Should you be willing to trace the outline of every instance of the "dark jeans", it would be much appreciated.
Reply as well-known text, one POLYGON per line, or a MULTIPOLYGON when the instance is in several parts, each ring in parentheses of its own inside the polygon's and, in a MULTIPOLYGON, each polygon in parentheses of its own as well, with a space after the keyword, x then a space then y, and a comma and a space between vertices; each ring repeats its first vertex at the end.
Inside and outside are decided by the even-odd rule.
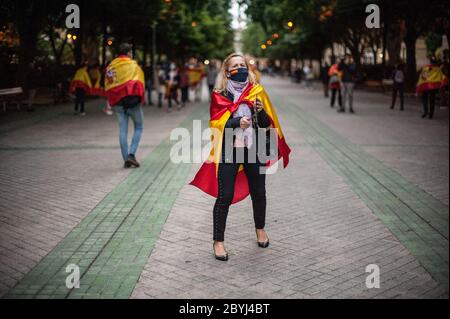
POLYGON ((178 101, 178 93, 176 87, 171 93, 168 98, 168 107, 171 108, 172 108, 172 99, 177 105, 181 102, 178 101))
POLYGON ((184 104, 188 102, 189 92, 189 87, 182 87, 181 90, 181 100, 182 104, 184 104))
POLYGON ((404 108, 404 84, 402 83, 394 83, 393 89, 393 93, 392 100, 391 108, 394 108, 395 106, 397 94, 398 91, 400 98, 400 109, 403 110, 404 108))
POLYGON ((435 106, 435 98, 438 91, 439 90, 427 90, 429 91, 424 91, 422 95, 423 111, 424 115, 429 115, 430 118, 432 118, 434 114, 435 106))
MULTIPOLYGON (((214 230, 213 239, 216 241, 224 241, 224 234, 226 226, 227 215, 234 195, 235 182, 240 164, 236 159, 236 149, 234 149, 234 161, 230 163, 225 163, 224 159, 219 163, 218 174, 218 196, 214 206, 213 215, 214 230)), ((260 167, 266 165, 257 161, 257 163, 248 163, 248 151, 245 147, 244 154, 243 168, 248 180, 248 184, 252 201, 253 211, 253 215, 256 229, 264 229, 265 225, 266 207, 265 174, 260 172, 260 167)))
POLYGON ((335 88, 331 89, 332 94, 331 95, 331 107, 334 107, 336 95, 337 92, 338 94, 338 104, 341 108, 342 106, 342 99, 341 90, 339 89, 333 89, 335 88))
POLYGON ((80 108, 80 112, 83 113, 84 113, 85 109, 86 91, 80 88, 77 88, 75 92, 75 111, 78 111, 78 108, 80 108))

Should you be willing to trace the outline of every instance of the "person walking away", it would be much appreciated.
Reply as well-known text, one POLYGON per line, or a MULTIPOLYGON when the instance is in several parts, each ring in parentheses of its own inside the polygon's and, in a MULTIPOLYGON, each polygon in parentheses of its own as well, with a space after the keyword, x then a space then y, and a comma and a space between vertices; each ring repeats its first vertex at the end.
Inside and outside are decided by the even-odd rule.
POLYGON ((400 99, 400 110, 403 111, 404 109, 404 80, 405 82, 404 68, 402 63, 398 63, 400 64, 396 64, 395 68, 392 73, 393 87, 392 103, 390 109, 394 109, 396 102, 397 93, 399 93, 400 99))
POLYGON ((181 106, 184 107, 185 107, 189 97, 189 77, 187 71, 187 65, 184 65, 186 66, 182 68, 180 72, 180 79, 181 99, 181 106))
POLYGON ((422 94, 422 99, 423 111, 422 118, 429 117, 429 119, 433 119, 435 108, 435 101, 436 95, 442 87, 448 85, 448 78, 446 77, 437 63, 434 57, 430 57, 430 64, 424 66, 421 71, 416 87, 416 94, 422 94))
POLYGON ((338 104, 340 108, 342 108, 342 104, 341 85, 341 75, 342 75, 338 68, 338 64, 334 64, 330 67, 329 72, 329 86, 331 90, 331 94, 330 107, 332 107, 333 108, 335 104, 336 94, 338 94, 338 104))
POLYGON ((117 117, 119 126, 119 140, 125 168, 136 168, 140 166, 139 162, 136 159, 136 155, 143 130, 143 109, 145 90, 145 80, 144 73, 136 61, 133 60, 132 47, 129 43, 122 43, 119 48, 119 56, 111 62, 107 69, 106 76, 106 95, 111 106, 113 107, 117 117), (128 124, 130 117, 134 126, 134 132, 130 147, 128 147, 128 124))
POLYGON ((303 70, 305 77, 305 87, 307 88, 311 88, 312 86, 312 80, 314 79, 314 75, 310 66, 306 65, 307 66, 304 66, 303 70))
POLYGON ((146 81, 145 84, 146 96, 145 101, 146 101, 145 105, 149 106, 153 106, 152 97, 153 83, 152 78, 153 80, 152 72, 151 68, 147 68, 146 71, 145 77, 146 81))
POLYGON ((168 112, 172 112, 172 99, 176 104, 178 109, 181 109, 181 105, 179 101, 178 100, 178 91, 180 80, 179 71, 178 73, 177 67, 175 63, 171 63, 170 66, 169 70, 167 74, 166 83, 166 98, 168 101, 168 112))
POLYGON ((92 88, 92 84, 90 76, 89 77, 87 62, 84 62, 81 68, 77 70, 71 82, 69 92, 75 95, 75 100, 74 115, 78 115, 84 116, 86 115, 85 110, 85 106, 86 96, 92 88))
POLYGON ((37 86, 39 82, 39 79, 41 71, 40 67, 37 66, 35 62, 34 63, 30 63, 29 68, 30 66, 30 72, 27 78, 27 82, 26 83, 27 85, 26 89, 28 92, 28 96, 27 111, 30 112, 34 112, 35 110, 33 106, 35 98, 37 91, 37 86))
POLYGON ((217 77, 218 74, 217 69, 214 63, 210 63, 207 75, 207 82, 210 94, 210 98, 214 90, 214 87, 217 77))
POLYGON ((328 74, 329 66, 325 61, 325 64, 321 67, 320 74, 320 79, 322 83, 324 95, 325 99, 329 97, 329 86, 328 88, 329 82, 329 78, 328 74))
POLYGON ((349 55, 347 55, 345 61, 341 61, 338 67, 342 74, 343 91, 342 100, 342 105, 338 112, 345 112, 346 108, 347 101, 348 101, 350 113, 354 113, 353 102, 353 96, 356 79, 356 65, 353 61, 353 58, 349 55))

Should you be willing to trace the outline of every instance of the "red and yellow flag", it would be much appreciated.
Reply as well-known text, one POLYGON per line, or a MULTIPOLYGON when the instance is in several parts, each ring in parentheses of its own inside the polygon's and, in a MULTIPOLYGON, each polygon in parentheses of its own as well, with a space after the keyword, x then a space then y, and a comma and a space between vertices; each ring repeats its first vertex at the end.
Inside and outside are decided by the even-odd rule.
POLYGON ((197 67, 195 68, 187 68, 186 72, 188 76, 189 82, 189 86, 196 86, 201 80, 205 75, 204 71, 201 67, 197 67))
MULTIPOLYGON (((252 107, 256 97, 262 101, 265 110, 271 122, 271 128, 277 129, 278 158, 266 161, 266 166, 269 167, 276 163, 278 160, 282 159, 284 169, 289 164, 289 155, 291 151, 286 142, 280 125, 276 111, 263 87, 259 84, 247 86, 238 101, 234 103, 225 97, 216 92, 212 93, 212 99, 210 107, 210 128, 221 134, 211 135, 213 147, 210 153, 209 158, 205 161, 193 180, 190 184, 217 198, 218 194, 218 182, 217 178, 219 161, 221 157, 222 147, 225 125, 233 112, 237 110, 238 106, 243 103, 247 104, 252 107)), ((249 195, 248 181, 243 169, 243 165, 240 165, 236 179, 234 195, 232 202, 233 204, 244 199, 249 195)))
POLYGON ((419 93, 430 90, 439 89, 443 87, 448 84, 448 79, 443 73, 440 67, 437 65, 430 64, 423 67, 416 87, 416 92, 419 93))
POLYGON ((101 76, 101 72, 97 69, 90 69, 89 71, 87 67, 82 67, 75 73, 74 77, 71 82, 69 90, 73 94, 77 88, 81 88, 89 95, 104 95, 104 90, 100 87, 101 76))
POLYGON ((117 105, 123 97, 131 95, 140 96, 143 104, 144 102, 145 83, 144 74, 138 63, 127 56, 120 56, 113 60, 106 70, 105 85, 106 95, 111 106, 117 105))

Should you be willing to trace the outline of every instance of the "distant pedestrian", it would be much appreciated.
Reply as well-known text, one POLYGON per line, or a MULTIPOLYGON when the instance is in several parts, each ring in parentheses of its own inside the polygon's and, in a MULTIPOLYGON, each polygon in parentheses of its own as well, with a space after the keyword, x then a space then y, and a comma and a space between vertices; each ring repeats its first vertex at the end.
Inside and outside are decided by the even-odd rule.
POLYGON ((329 97, 329 76, 328 74, 329 66, 325 61, 325 63, 322 67, 321 65, 320 75, 320 79, 322 83, 324 95, 325 99, 329 97))
POLYGON ((346 108, 347 101, 348 101, 349 109, 350 113, 354 113, 353 102, 353 96, 356 79, 356 65, 353 61, 353 58, 349 55, 347 55, 344 61, 341 61, 338 68, 342 73, 341 81, 343 85, 342 90, 343 88, 342 101, 342 105, 338 112, 345 112, 346 108))
POLYGON ((336 95, 338 95, 338 104, 340 108, 342 108, 342 104, 341 85, 341 73, 338 68, 338 64, 334 63, 329 69, 329 86, 331 90, 331 95, 330 106, 333 108, 335 104, 336 95))
POLYGON ((209 66, 207 76, 207 82, 209 90, 210 96, 212 95, 217 77, 218 76, 218 72, 216 67, 214 63, 211 63, 209 66))
POLYGON ((180 79, 181 99, 181 107, 185 107, 189 99, 189 76, 187 70, 187 65, 185 65, 180 71, 180 79))
POLYGON ((145 90, 146 94, 145 103, 147 106, 153 106, 152 98, 153 84, 153 77, 152 75, 153 71, 151 68, 147 68, 146 70, 145 77, 146 82, 145 83, 145 90))
POLYGON ((181 109, 181 104, 178 99, 178 91, 180 83, 180 77, 179 72, 175 63, 171 63, 169 67, 169 69, 166 75, 166 98, 168 101, 168 112, 172 112, 172 102, 173 100, 176 104, 178 109, 181 109))
POLYGON ((402 63, 398 63, 400 64, 396 64, 395 68, 392 73, 393 87, 392 103, 390 109, 394 109, 396 101, 397 93, 398 91, 400 98, 400 110, 403 111, 404 109, 404 81, 405 83, 404 67, 402 63))
POLYGON ((440 67, 436 62, 434 57, 430 57, 430 64, 426 65, 422 68, 416 88, 417 94, 422 94, 422 98, 423 110, 422 119, 428 116, 431 120, 433 118, 435 109, 435 100, 436 96, 439 91, 443 86, 448 85, 448 78, 445 76, 440 67))
POLYGON ((313 74, 311 66, 305 65, 307 66, 304 66, 303 70, 305 82, 305 87, 308 88, 312 88, 312 82, 314 78, 314 74, 313 74))
POLYGON ((137 62, 133 60, 132 47, 129 43, 122 43, 119 49, 119 56, 111 62, 107 69, 105 87, 108 100, 110 104, 114 109, 118 120, 119 128, 119 138, 121 150, 125 168, 139 167, 140 165, 136 159, 136 155, 143 130, 143 107, 145 91, 145 81, 144 74, 137 62), (130 147, 128 147, 128 126, 129 118, 132 119, 134 126, 134 132, 130 147))
POLYGON ((73 79, 70 86, 70 92, 75 95, 75 100, 74 115, 78 115, 84 116, 86 115, 85 110, 85 105, 86 97, 92 87, 92 82, 89 75, 88 70, 87 62, 84 62, 81 68, 77 70, 73 79))

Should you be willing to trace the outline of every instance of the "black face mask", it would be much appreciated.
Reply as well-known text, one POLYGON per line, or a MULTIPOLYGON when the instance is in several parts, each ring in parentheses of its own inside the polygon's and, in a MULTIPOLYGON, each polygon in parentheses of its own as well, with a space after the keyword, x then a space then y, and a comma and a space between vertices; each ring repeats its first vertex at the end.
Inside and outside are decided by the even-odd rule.
POLYGON ((248 78, 249 73, 247 68, 239 68, 230 72, 230 78, 232 81, 241 82, 246 82, 248 78))

